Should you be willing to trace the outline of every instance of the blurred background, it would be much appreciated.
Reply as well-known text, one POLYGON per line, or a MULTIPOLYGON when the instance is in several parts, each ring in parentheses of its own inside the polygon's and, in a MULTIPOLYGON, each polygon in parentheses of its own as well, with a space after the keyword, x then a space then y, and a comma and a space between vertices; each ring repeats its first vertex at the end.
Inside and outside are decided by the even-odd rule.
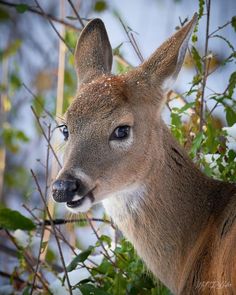
MULTIPOLYGON (((235 122, 235 102, 232 98, 226 105, 219 103, 219 97, 226 93, 230 79, 234 81, 230 88, 235 87, 235 76, 231 76, 235 69, 235 57, 235 49, 236 44, 235 31, 236 0, 211 0, 210 20, 207 25, 207 20, 204 1, 172 0, 98 0, 40 0, 10 1, 0 1, 0 161, 0 203, 31 218, 33 214, 42 219, 44 206, 29 169, 33 170, 47 197, 50 195, 50 184, 56 175, 63 157, 63 136, 59 128, 54 128, 63 123, 63 114, 75 95, 77 86, 76 74, 73 68, 73 51, 83 24, 95 17, 101 18, 105 23, 114 53, 113 72, 120 73, 139 64, 146 58, 167 38, 171 35, 197 12, 203 13, 193 40, 194 50, 189 50, 182 70, 169 98, 168 104, 163 113, 163 118, 170 127, 173 122, 170 110, 195 102, 198 98, 198 92, 193 90, 194 86, 199 85, 199 75, 204 64, 204 58, 208 60, 208 77, 205 89, 205 107, 211 114, 217 127, 232 126, 235 122), (206 29, 208 24, 208 47, 206 53, 206 29), (55 152, 49 151, 49 144, 55 152), (80 21, 74 11, 79 13, 80 21)), ((89 225, 76 229, 72 225, 65 229, 74 233, 69 235, 70 241, 81 248, 97 241, 89 225)), ((0 250, 0 265, 4 265, 5 272, 9 272, 15 260, 6 257, 3 246, 0 250)), ((53 203, 49 201, 49 208, 55 218, 69 217, 63 205, 55 208, 53 203)), ((109 226, 95 223, 99 228, 100 234, 105 233, 114 237, 115 231, 109 226)), ((93 216, 103 218, 104 212, 99 206, 93 210, 93 216)), ((183 120, 188 121, 188 117, 183 113, 183 120)))

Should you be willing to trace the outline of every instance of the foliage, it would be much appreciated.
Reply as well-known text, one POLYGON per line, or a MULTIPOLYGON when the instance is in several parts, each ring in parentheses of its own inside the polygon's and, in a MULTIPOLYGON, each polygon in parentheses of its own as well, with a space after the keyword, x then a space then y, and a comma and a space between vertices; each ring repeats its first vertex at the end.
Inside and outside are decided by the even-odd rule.
MULTIPOLYGON (((132 245, 124 239, 122 239, 119 245, 117 245, 113 252, 113 256, 110 258, 104 257, 100 265, 92 269, 90 280, 90 283, 86 280, 86 282, 82 281, 77 285, 75 287, 80 289, 84 295, 86 294, 87 288, 90 288, 92 283, 96 282, 96 286, 100 288, 94 293, 99 295, 102 290, 104 292, 100 294, 115 294, 113 295, 129 294, 169 294, 169 292, 162 287, 157 286, 153 281, 149 274, 145 269, 141 260, 137 256, 132 245), (86 286, 86 292, 85 290, 85 285, 86 286)), ((109 240, 111 238, 107 236, 103 236, 103 239, 109 240)), ((94 247, 99 247, 99 242, 98 245, 94 247)))
POLYGON ((107 9, 108 8, 107 6, 107 2, 102 0, 102 1, 100 0, 98 1, 96 1, 94 8, 95 11, 97 12, 101 12, 107 9))
POLYGON ((35 229, 35 224, 28 218, 24 216, 17 211, 12 210, 8 208, 0 208, 0 226, 2 229, 13 230, 20 229, 29 231, 35 229))

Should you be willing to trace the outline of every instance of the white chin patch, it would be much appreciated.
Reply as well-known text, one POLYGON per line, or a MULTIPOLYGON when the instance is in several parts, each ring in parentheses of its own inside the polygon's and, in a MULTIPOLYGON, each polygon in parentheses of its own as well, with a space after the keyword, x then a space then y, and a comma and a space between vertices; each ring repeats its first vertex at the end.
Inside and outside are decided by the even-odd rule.
POLYGON ((83 203, 77 207, 73 208, 69 207, 66 205, 66 207, 70 212, 75 213, 84 213, 88 211, 92 206, 92 202, 89 197, 86 197, 83 201, 83 203))

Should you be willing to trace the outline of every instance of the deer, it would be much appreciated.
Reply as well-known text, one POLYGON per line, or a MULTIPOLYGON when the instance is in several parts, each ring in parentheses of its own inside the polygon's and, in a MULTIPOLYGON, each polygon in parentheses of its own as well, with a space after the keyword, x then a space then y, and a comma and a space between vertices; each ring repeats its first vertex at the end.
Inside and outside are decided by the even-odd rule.
POLYGON ((105 26, 101 19, 94 19, 88 22, 78 38, 74 56, 76 73, 78 78, 78 89, 74 99, 66 111, 63 132, 66 142, 63 165, 52 185, 52 197, 56 202, 65 204, 72 213, 87 212, 94 204, 103 203, 105 210, 124 235, 132 244, 150 272, 170 289, 173 294, 236 294, 236 185, 207 177, 188 156, 187 152, 175 139, 161 117, 161 113, 166 101, 166 95, 176 79, 183 63, 189 40, 199 17, 195 13, 193 18, 170 37, 146 60, 140 65, 123 74, 115 75, 111 73, 112 61, 112 50, 105 26))

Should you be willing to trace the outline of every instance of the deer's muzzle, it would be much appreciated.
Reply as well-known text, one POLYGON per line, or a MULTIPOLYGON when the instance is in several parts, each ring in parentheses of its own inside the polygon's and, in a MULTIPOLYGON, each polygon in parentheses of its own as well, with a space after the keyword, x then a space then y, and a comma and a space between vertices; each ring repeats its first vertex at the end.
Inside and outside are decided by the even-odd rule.
POLYGON ((52 193, 53 199, 57 202, 71 202, 76 194, 79 188, 79 184, 77 180, 57 180, 53 183, 52 188, 52 193))

